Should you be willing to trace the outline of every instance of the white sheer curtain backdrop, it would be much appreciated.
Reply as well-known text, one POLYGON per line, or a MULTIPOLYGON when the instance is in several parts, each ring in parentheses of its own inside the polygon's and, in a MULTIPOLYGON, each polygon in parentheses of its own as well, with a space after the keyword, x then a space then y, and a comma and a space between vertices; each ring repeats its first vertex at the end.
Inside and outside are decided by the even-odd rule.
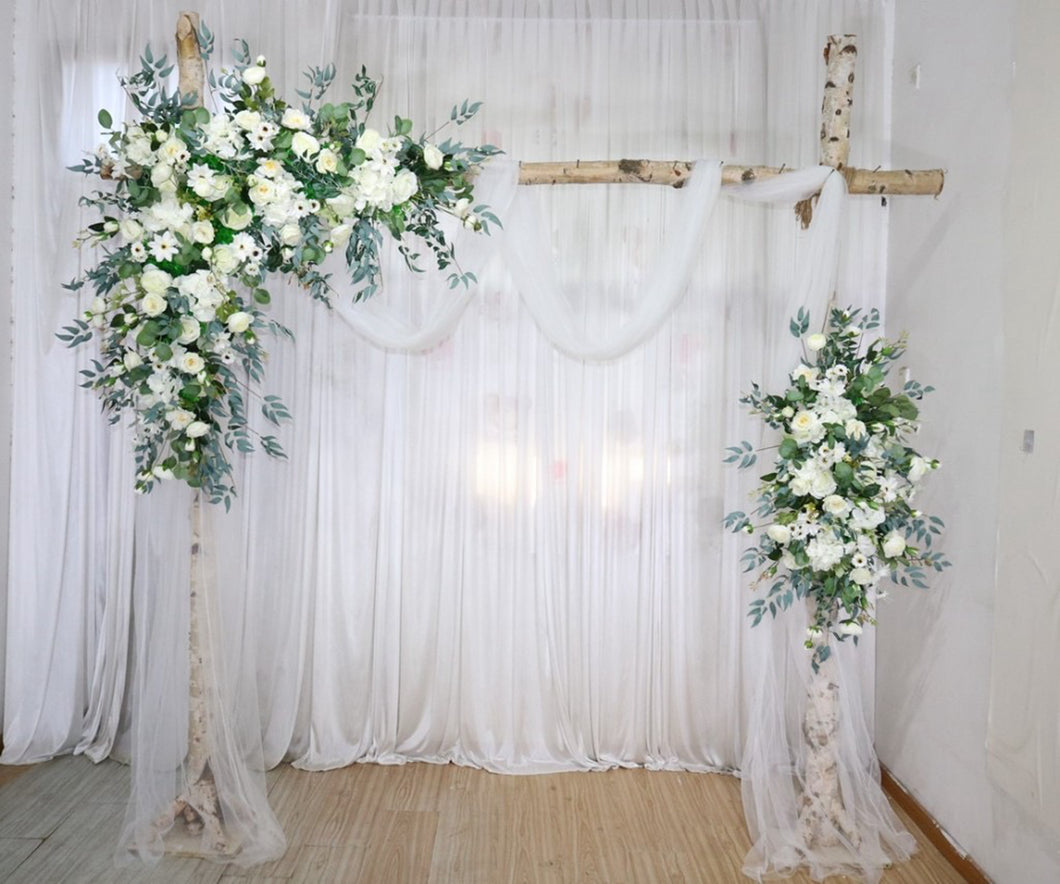
MULTIPOLYGON (((273 286, 273 312, 298 338, 273 345, 266 389, 284 396, 296 419, 283 433, 288 462, 256 455, 239 465, 240 506, 216 525, 225 666, 242 713, 260 724, 262 761, 320 769, 358 761, 454 761, 511 773, 642 765, 700 770, 735 770, 745 742, 750 677, 763 662, 748 638, 739 542, 721 533, 721 516, 742 503, 750 481, 721 465, 722 448, 751 431, 736 399, 753 379, 776 388, 796 356, 786 319, 812 293, 817 320, 826 294, 808 274, 825 235, 797 230, 789 203, 759 205, 722 197, 705 223, 684 294, 638 347, 602 363, 561 353, 533 319, 542 287, 517 285, 512 230, 460 252, 481 279, 472 292, 449 292, 438 276, 410 279, 395 265, 377 302, 328 312, 294 287, 273 286)), ((881 0, 545 2, 388 0, 317 4, 311 16, 295 3, 199 3, 222 56, 239 35, 268 58, 275 83, 292 94, 306 65, 334 60, 343 83, 363 65, 384 79, 376 123, 401 112, 429 131, 465 96, 486 102, 462 139, 496 143, 517 160, 640 157, 811 165, 816 161, 822 42, 830 32, 860 35, 852 163, 886 166, 891 1, 881 0)), ((148 556, 171 554, 135 539, 147 503, 133 496, 128 438, 101 420, 94 397, 76 387, 77 367, 90 353, 65 351, 53 332, 86 302, 60 288, 78 269, 70 241, 84 221, 76 198, 93 184, 62 170, 97 142, 96 109, 125 110, 114 74, 132 69, 145 41, 168 48, 181 3, 122 0, 20 0, 17 4, 15 409, 3 762, 24 763, 66 752, 128 756, 131 687, 148 651, 132 614, 157 594, 181 593, 178 571, 150 572, 148 556)), ((515 189, 502 161, 491 173, 495 204, 519 229, 512 201, 533 200, 575 333, 610 342, 636 317, 664 271, 652 270, 698 222, 684 192, 631 185, 515 189)), ((843 303, 883 303, 886 210, 865 199, 845 211, 838 288, 843 303)), ((177 698, 187 683, 176 652, 166 689, 177 698)), ((170 640, 181 642, 178 609, 170 640)))

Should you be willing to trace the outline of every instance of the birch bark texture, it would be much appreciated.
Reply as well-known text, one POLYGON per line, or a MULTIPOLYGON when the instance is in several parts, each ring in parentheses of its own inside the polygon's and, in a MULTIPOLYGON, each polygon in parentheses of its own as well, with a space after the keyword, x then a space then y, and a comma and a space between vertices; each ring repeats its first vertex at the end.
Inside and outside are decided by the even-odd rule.
MULTIPOLYGON (((183 820, 185 831, 191 840, 182 839, 176 832, 172 845, 167 845, 167 852, 182 854, 231 855, 239 850, 226 831, 217 786, 210 765, 210 693, 214 688, 208 675, 214 670, 206 657, 209 647, 209 636, 205 634, 208 580, 204 579, 202 494, 197 489, 193 496, 190 511, 191 526, 189 601, 188 662, 188 720, 187 753, 184 763, 184 788, 155 825, 162 831, 169 829, 175 821, 183 820)), ((199 17, 196 12, 180 12, 176 29, 179 90, 182 95, 194 94, 194 101, 188 107, 202 107, 205 70, 198 39, 199 17)))
POLYGON ((205 66, 201 56, 201 50, 198 38, 200 22, 198 13, 185 11, 179 14, 176 30, 176 36, 179 88, 181 95, 194 94, 195 100, 189 107, 203 107, 203 93, 205 82, 205 66))
POLYGON ((856 36, 848 35, 829 35, 823 52, 826 68, 826 78, 821 110, 820 153, 821 164, 840 169, 845 168, 849 160, 850 144, 850 124, 855 76, 854 71, 857 58, 856 36))
MULTIPOLYGON (((551 162, 520 162, 519 185, 597 184, 642 183, 682 188, 687 181, 694 163, 680 160, 656 161, 644 159, 623 159, 551 162)), ((938 195, 944 187, 944 173, 942 169, 920 170, 898 170, 843 168, 849 193, 868 195, 938 195)), ((722 168, 722 184, 735 185, 768 179, 793 171, 787 168, 757 165, 725 164, 722 168)))

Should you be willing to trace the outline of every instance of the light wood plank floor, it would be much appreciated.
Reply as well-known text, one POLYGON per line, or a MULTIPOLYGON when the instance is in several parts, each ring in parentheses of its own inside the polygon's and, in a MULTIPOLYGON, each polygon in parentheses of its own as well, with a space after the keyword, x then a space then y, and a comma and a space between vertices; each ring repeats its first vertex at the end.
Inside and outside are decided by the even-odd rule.
MULTIPOLYGON (((267 882, 422 882, 426 884, 521 882, 740 882, 742 859, 749 846, 740 806, 739 781, 729 776, 636 770, 512 777, 448 765, 411 764, 398 767, 359 765, 324 773, 303 772, 284 765, 268 775, 270 801, 288 837, 288 851, 280 861, 250 870, 169 856, 153 871, 116 869, 112 862, 128 788, 128 769, 111 761, 96 765, 81 756, 42 764, 0 786, 0 881, 16 884, 67 882, 154 882, 200 884, 267 882)), ((942 884, 962 879, 900 812, 922 847, 912 862, 884 873, 883 884, 942 884)), ((809 877, 788 879, 803 884, 809 877)))

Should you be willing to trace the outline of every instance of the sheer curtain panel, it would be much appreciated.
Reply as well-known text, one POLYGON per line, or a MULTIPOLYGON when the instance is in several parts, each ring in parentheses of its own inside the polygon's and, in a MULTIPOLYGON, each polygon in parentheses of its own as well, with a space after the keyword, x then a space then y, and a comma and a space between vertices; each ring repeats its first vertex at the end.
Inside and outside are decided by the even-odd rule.
MULTIPOLYGON (((481 280, 469 291, 450 291, 438 275, 410 276, 392 261, 379 298, 354 306, 337 267, 334 311, 277 280, 270 310, 297 338, 272 342, 265 391, 282 395, 296 417, 281 437, 289 460, 253 456, 237 464, 239 505, 214 516, 218 656, 237 717, 232 750, 260 769, 282 761, 319 770, 358 761, 462 763, 510 773, 633 766, 734 772, 741 764, 752 692, 764 657, 749 639, 739 541, 722 533, 722 514, 743 505, 751 483, 721 464, 723 447, 751 432, 736 400, 753 378, 776 388, 798 354, 786 330, 789 314, 807 304, 819 320, 835 276, 841 302, 883 301, 887 211, 875 200, 828 209, 828 184, 814 229, 799 230, 788 193, 717 191, 720 161, 786 164, 815 182, 822 46, 829 32, 860 35, 852 164, 886 165, 891 2, 886 0, 548 2, 400 0, 318 3, 310 16, 299 4, 205 1, 197 8, 216 35, 218 67, 237 36, 266 56, 277 89, 292 95, 306 66, 335 61, 338 84, 349 83, 362 64, 384 81, 374 120, 381 127, 398 112, 430 132, 466 97, 485 102, 478 117, 456 136, 506 150, 480 185, 506 226, 492 239, 465 237, 457 255, 481 280), (516 187, 514 161, 620 158, 704 159, 683 192, 649 186, 516 187)), ((68 752, 127 758, 137 730, 135 692, 159 659, 172 665, 159 676, 174 713, 164 750, 179 755, 187 688, 180 569, 185 552, 173 502, 135 497, 128 430, 107 425, 76 376, 86 352, 66 351, 53 333, 92 296, 63 291, 79 260, 69 243, 84 222, 77 197, 97 185, 64 170, 98 142, 97 108, 128 114, 114 73, 134 69, 144 42, 169 50, 180 3, 121 0, 19 0, 16 5, 15 371, 11 567, 8 583, 3 763, 25 763, 68 752)))

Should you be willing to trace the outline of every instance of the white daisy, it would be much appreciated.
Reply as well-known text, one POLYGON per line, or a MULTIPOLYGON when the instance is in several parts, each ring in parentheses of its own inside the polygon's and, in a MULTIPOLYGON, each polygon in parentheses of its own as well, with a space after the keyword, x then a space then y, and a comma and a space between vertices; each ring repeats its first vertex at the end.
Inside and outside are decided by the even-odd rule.
POLYGON ((171 232, 167 230, 161 236, 157 236, 152 239, 149 249, 152 256, 159 261, 165 261, 170 260, 175 257, 180 248, 180 244, 171 232))

